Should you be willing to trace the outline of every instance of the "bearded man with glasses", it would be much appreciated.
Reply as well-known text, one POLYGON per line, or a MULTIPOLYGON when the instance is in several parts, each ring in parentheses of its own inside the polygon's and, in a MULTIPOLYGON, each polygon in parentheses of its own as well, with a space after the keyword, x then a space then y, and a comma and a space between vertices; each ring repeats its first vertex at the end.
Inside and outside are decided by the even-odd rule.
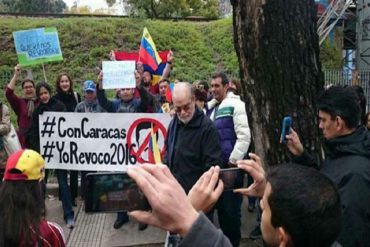
MULTIPOLYGON (((184 82, 180 82, 175 85, 172 95, 173 107, 175 114, 169 125, 167 132, 166 145, 166 154, 164 162, 185 191, 187 193, 201 176, 205 172, 211 167, 215 165, 221 165, 221 157, 222 153, 217 130, 213 123, 208 117, 204 115, 203 111, 196 106, 195 100, 194 89, 189 83, 184 82)), ((170 235, 166 241, 166 246, 176 246, 177 241, 176 236, 170 235)))

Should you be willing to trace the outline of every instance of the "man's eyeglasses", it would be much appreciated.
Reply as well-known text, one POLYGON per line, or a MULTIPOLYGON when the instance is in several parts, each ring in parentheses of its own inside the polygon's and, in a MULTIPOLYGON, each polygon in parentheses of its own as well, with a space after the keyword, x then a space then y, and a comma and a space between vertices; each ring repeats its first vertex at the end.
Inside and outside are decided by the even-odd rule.
POLYGON ((186 112, 190 110, 192 102, 187 103, 186 105, 180 106, 174 106, 174 109, 176 113, 181 113, 182 109, 183 110, 186 112))

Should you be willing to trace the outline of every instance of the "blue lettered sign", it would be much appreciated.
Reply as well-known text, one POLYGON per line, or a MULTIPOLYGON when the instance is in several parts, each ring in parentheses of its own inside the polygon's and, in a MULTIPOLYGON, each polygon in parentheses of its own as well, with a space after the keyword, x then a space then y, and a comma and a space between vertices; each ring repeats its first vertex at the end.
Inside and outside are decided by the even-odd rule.
POLYGON ((63 60, 62 53, 60 47, 57 29, 53 27, 48 28, 42 28, 26 30, 19 31, 13 32, 13 36, 15 41, 15 45, 19 63, 22 66, 26 66, 45 63, 52 61, 59 61, 63 60))

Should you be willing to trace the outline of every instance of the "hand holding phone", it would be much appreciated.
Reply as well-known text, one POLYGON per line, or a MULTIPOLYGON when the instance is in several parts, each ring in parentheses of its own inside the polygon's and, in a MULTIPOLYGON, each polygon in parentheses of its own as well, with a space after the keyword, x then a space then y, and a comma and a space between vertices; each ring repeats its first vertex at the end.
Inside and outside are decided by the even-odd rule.
POLYGON ((240 168, 253 178, 253 184, 248 187, 249 188, 243 188, 233 191, 239 193, 245 196, 262 197, 264 193, 266 185, 266 183, 265 172, 263 168, 263 163, 260 157, 257 155, 253 153, 249 153, 249 155, 250 159, 238 161, 238 167, 240 168))
POLYGON ((224 185, 224 191, 231 191, 235 189, 242 188, 243 186, 244 175, 245 175, 244 171, 239 168, 236 167, 234 168, 221 169, 219 175, 219 179, 223 181, 224 185))
POLYGON ((282 124, 281 139, 281 143, 285 144, 287 143, 286 136, 286 135, 290 134, 290 130, 292 125, 292 117, 288 116, 287 116, 283 118, 282 124))

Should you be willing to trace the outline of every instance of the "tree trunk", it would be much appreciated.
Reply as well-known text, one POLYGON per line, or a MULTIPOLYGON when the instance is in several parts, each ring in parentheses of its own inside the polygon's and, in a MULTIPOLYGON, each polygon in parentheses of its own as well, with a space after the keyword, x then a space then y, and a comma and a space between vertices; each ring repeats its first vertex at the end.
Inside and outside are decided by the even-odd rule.
POLYGON ((317 117, 316 100, 319 93, 323 88, 323 76, 319 59, 319 48, 316 23, 316 12, 314 0, 233 0, 233 9, 234 42, 240 65, 240 73, 249 121, 251 128, 255 151, 266 163, 271 165, 287 161, 287 148, 280 144, 281 122, 285 115, 291 115, 293 119, 293 127, 298 133, 305 147, 310 150, 320 150, 317 117))

